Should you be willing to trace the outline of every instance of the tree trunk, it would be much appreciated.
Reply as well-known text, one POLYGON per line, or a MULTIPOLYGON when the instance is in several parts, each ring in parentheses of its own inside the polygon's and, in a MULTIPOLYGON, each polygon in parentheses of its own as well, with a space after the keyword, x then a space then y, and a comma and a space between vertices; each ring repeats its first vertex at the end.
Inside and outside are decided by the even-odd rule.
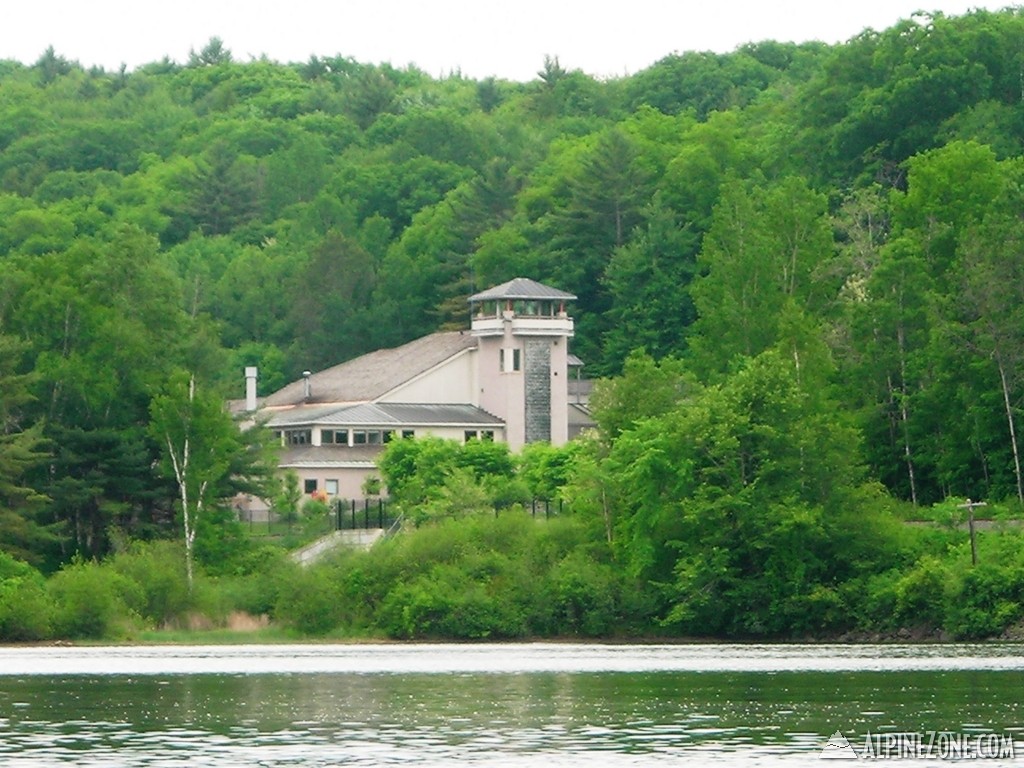
POLYGON ((1024 505, 1024 483, 1022 479, 1021 462, 1011 399, 1008 378, 1002 358, 997 352, 995 356, 1000 376, 1003 397, 1014 463, 1015 476, 1019 500, 1024 505))
MULTIPOLYGON (((187 581, 189 592, 192 592, 194 579, 193 556, 193 546, 195 538, 195 520, 189 505, 188 482, 189 478, 190 444, 189 432, 186 428, 184 435, 180 457, 176 452, 170 435, 167 436, 168 455, 170 457, 182 504, 187 581)), ((189 382, 188 402, 190 413, 195 395, 195 376, 191 375, 189 382)), ((197 506, 196 516, 200 510, 197 506)), ((198 505, 201 505, 201 496, 198 505)))
POLYGON ((907 404, 908 397, 907 386, 905 335, 902 323, 900 323, 897 333, 898 339, 900 366, 900 385, 898 394, 904 447, 904 456, 907 468, 910 486, 912 505, 917 506, 917 497, 915 471, 909 436, 909 410, 907 404))

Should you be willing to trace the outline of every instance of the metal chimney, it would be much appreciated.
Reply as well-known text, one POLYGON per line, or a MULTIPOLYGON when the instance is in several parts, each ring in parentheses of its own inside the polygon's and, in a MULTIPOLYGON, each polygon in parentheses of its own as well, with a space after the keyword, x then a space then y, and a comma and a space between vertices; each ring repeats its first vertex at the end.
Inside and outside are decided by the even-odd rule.
POLYGON ((247 412, 252 412, 256 410, 257 406, 257 390, 258 368, 251 366, 245 367, 246 391, 246 403, 245 407, 247 412))
POLYGON ((304 399, 308 401, 311 397, 312 392, 311 389, 311 371, 307 370, 303 371, 304 383, 304 399))

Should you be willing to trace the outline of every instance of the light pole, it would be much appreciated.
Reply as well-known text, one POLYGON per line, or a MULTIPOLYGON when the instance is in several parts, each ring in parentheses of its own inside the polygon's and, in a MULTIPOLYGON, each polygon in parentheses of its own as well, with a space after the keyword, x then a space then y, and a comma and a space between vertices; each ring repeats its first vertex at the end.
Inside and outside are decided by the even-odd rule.
POLYGON ((987 506, 985 502, 974 502, 969 498, 967 498, 965 504, 959 505, 960 508, 966 508, 968 511, 968 520, 972 559, 972 565, 977 565, 977 560, 976 541, 974 519, 974 508, 987 506))

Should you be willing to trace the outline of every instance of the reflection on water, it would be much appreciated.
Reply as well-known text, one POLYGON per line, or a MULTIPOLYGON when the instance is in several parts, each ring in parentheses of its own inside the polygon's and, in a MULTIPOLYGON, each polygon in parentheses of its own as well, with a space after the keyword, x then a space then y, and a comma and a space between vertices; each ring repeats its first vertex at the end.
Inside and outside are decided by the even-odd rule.
POLYGON ((595 646, 547 645, 446 645, 238 647, 232 648, 0 649, 0 764, 7 766, 308 766, 447 765, 454 761, 484 766, 717 764, 724 765, 805 765, 838 729, 855 742, 869 731, 1010 733, 1024 740, 1019 699, 1024 669, 1018 646, 595 646))

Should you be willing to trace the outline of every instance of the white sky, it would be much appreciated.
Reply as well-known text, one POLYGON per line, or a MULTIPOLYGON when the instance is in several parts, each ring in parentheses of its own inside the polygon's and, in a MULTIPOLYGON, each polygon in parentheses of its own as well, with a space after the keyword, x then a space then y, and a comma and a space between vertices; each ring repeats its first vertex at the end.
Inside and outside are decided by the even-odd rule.
POLYGON ((600 77, 633 74, 671 53, 698 50, 728 52, 745 43, 758 40, 842 42, 870 27, 880 31, 923 8, 955 16, 977 7, 999 10, 1010 2, 959 2, 955 0, 635 0, 516 0, 500 3, 486 0, 126 0, 4 0, 0 20, 0 59, 13 59, 31 64, 51 45, 65 58, 114 70, 125 64, 131 69, 166 57, 183 64, 191 50, 200 50, 213 35, 222 39, 237 61, 265 55, 278 62, 303 62, 311 56, 345 55, 366 63, 389 62, 397 67, 414 64, 435 77, 457 70, 476 80, 489 76, 525 81, 534 79, 546 55, 557 56, 562 66, 600 77))

